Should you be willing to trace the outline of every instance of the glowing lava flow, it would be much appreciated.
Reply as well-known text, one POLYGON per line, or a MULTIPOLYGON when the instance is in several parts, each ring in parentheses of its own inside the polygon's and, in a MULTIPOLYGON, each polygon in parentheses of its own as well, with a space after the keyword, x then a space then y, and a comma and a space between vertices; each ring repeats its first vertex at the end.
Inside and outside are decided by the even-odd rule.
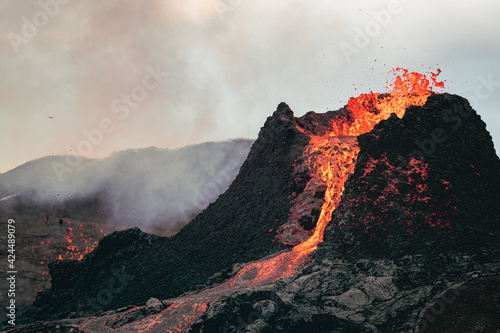
POLYGON ((324 231, 331 218, 331 214, 338 204, 343 192, 345 182, 354 169, 359 149, 356 137, 371 130, 380 121, 386 119, 393 113, 401 118, 409 105, 423 105, 432 93, 432 87, 442 88, 443 83, 435 81, 438 74, 431 74, 432 83, 423 75, 397 69, 403 73, 398 76, 389 94, 363 94, 356 98, 351 98, 343 113, 332 121, 330 133, 319 136, 311 133, 297 125, 297 129, 311 136, 310 142, 304 153, 311 177, 308 186, 326 185, 324 203, 316 227, 309 238, 289 251, 268 259, 255 262, 246 266, 231 279, 222 284, 193 295, 182 296, 173 300, 174 304, 156 315, 150 316, 136 322, 128 323, 118 327, 111 327, 107 324, 118 319, 106 315, 81 322, 80 329, 86 332, 104 331, 137 332, 181 332, 186 328, 207 309, 209 303, 243 289, 262 287, 284 278, 294 276, 308 264, 311 254, 322 240, 324 231))

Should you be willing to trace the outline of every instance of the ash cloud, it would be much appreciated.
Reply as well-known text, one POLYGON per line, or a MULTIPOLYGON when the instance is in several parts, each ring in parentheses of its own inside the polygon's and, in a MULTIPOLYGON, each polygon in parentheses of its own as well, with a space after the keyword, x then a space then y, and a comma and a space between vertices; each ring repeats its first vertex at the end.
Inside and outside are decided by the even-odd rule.
POLYGON ((0 200, 4 199, 4 203, 16 203, 16 197, 23 196, 28 205, 63 207, 70 206, 79 200, 91 200, 97 195, 111 223, 129 226, 137 226, 147 230, 158 229, 175 231, 204 209, 229 187, 247 156, 253 141, 241 139, 224 142, 215 142, 196 145, 174 150, 151 148, 118 152, 105 159, 86 159, 71 173, 65 173, 62 182, 58 181, 53 170, 53 163, 65 163, 65 157, 61 156, 45 158, 30 162, 11 171, 0 175, 0 200))

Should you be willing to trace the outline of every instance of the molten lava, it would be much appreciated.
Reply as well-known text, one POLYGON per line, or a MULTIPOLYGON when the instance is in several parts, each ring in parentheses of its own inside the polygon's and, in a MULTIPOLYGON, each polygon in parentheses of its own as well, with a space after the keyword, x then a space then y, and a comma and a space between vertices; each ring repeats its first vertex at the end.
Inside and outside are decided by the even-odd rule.
MULTIPOLYGON (((323 233, 341 198, 346 180, 353 173, 359 151, 356 137, 372 130, 375 125, 386 119, 393 113, 402 118, 407 107, 413 105, 422 106, 433 92, 433 88, 443 88, 444 84, 435 80, 440 72, 431 74, 431 81, 424 75, 396 68, 397 76, 390 92, 385 94, 368 93, 350 99, 348 103, 331 122, 331 131, 325 134, 317 135, 296 124, 298 130, 310 136, 310 141, 304 152, 304 157, 311 177, 307 187, 326 186, 323 206, 316 225, 309 238, 289 251, 268 259, 258 261, 244 267, 234 277, 222 284, 194 295, 182 296, 174 300, 174 304, 157 314, 136 322, 112 329, 106 326, 107 321, 116 318, 96 318, 82 322, 80 329, 86 332, 103 331, 148 331, 181 332, 206 310, 209 302, 243 289, 264 286, 284 278, 294 276, 308 264, 311 254, 323 239, 323 233)), ((417 161, 413 161, 420 174, 425 177, 425 166, 417 161)))
POLYGON ((374 126, 394 113, 400 118, 404 117, 405 110, 410 106, 423 106, 429 97, 433 92, 433 88, 444 88, 444 82, 437 82, 437 77, 441 71, 438 69, 438 73, 430 73, 432 84, 425 75, 397 68, 394 71, 397 75, 394 83, 387 88, 391 89, 389 93, 383 94, 376 93, 362 94, 355 98, 351 98, 345 108, 348 111, 347 116, 332 121, 332 131, 331 135, 338 136, 358 136, 372 130, 374 126))

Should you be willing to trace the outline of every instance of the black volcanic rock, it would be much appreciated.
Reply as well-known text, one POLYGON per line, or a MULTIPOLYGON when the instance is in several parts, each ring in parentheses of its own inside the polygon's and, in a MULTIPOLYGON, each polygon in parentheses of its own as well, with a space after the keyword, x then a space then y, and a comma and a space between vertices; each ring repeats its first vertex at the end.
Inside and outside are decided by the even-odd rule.
POLYGON ((318 254, 328 253, 385 258, 420 252, 425 248, 439 253, 449 248, 459 247, 466 252, 470 250, 478 251, 482 248, 497 247, 500 234, 500 160, 496 154, 491 138, 484 123, 465 99, 455 95, 444 94, 431 96, 423 107, 409 107, 402 120, 393 115, 388 120, 380 122, 371 132, 357 137, 361 148, 355 170, 346 183, 343 197, 325 233, 325 242, 319 246, 318 254))
POLYGON ((103 238, 96 249, 81 261, 58 261, 51 264, 52 288, 40 294, 34 304, 34 319, 45 320, 67 317, 71 314, 89 314, 134 304, 139 305, 144 304, 152 297, 163 299, 176 296, 206 282, 209 277, 222 270, 230 270, 234 264, 251 261, 287 248, 279 242, 274 242, 275 230, 287 220, 291 206, 289 197, 303 190, 308 179, 297 181, 292 175, 294 161, 298 158, 309 141, 309 137, 296 129, 293 113, 285 103, 281 103, 273 116, 268 118, 237 177, 228 190, 177 234, 169 239, 146 234, 137 229, 116 232, 103 238))

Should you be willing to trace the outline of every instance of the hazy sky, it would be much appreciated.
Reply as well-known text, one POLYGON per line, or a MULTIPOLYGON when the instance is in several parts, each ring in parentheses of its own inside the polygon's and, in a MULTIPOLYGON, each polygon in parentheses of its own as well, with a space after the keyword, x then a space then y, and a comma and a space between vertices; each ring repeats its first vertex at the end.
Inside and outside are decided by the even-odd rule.
POLYGON ((322 112, 343 106, 351 96, 370 91, 383 92, 391 68, 402 67, 415 71, 442 69, 447 91, 475 100, 473 105, 487 124, 498 151, 500 144, 500 2, 492 0, 465 1, 451 0, 392 1, 274 0, 108 0, 104 1, 76 0, 0 0, 0 115, 0 172, 4 172, 32 159, 48 155, 80 152, 91 157, 104 157, 117 150, 153 146, 173 148, 206 141, 243 137, 256 138, 260 127, 281 101, 287 102, 298 116, 312 110, 322 112))

